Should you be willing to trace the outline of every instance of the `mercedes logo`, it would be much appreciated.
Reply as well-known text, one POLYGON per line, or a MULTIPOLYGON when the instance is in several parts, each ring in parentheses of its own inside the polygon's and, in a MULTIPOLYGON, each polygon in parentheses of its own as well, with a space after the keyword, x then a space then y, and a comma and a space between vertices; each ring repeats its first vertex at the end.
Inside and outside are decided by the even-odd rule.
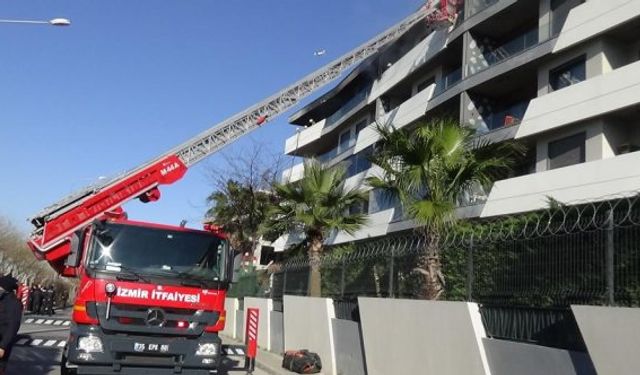
POLYGON ((159 309, 149 309, 147 315, 146 321, 147 325, 151 326, 155 326, 159 327, 163 326, 166 322, 165 315, 163 311, 159 309))

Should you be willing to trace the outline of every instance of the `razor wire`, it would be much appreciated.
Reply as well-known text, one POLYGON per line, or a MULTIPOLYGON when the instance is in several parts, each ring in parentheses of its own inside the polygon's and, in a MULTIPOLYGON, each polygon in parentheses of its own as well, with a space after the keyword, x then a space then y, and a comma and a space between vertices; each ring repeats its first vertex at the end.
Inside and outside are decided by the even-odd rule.
MULTIPOLYGON (((572 303, 613 304, 640 305, 640 196, 635 192, 597 201, 580 201, 568 203, 553 202, 553 207, 534 212, 487 220, 477 219, 457 225, 442 235, 438 244, 446 282, 446 299, 469 300, 486 303, 546 306, 566 306, 572 303)), ((385 297, 419 298, 419 273, 414 272, 429 243, 428 231, 418 227, 414 230, 360 241, 326 247, 318 266, 323 276, 323 295, 341 300, 363 295, 385 297)), ((269 267, 274 281, 272 297, 278 298, 285 294, 305 294, 308 279, 312 266, 304 254, 269 267)))

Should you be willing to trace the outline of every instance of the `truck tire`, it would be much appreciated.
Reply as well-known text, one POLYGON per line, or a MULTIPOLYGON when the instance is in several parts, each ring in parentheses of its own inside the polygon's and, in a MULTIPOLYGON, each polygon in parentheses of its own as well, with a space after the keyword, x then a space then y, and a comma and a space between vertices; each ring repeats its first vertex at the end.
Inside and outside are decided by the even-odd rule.
POLYGON ((71 369, 67 367, 67 358, 65 354, 63 354, 60 363, 61 375, 76 375, 77 373, 76 369, 71 369))

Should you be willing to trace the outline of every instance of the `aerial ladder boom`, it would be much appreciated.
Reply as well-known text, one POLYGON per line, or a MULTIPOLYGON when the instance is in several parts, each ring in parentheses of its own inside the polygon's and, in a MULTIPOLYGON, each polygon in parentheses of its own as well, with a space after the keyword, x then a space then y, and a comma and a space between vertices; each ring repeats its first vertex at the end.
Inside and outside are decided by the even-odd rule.
POLYGON ((182 178, 188 168, 242 136, 259 127, 289 109, 304 98, 333 80, 350 67, 371 56, 402 35, 413 26, 426 19, 426 27, 432 29, 443 24, 447 24, 455 14, 455 3, 460 0, 431 0, 417 12, 353 50, 266 99, 218 124, 151 161, 106 181, 88 187, 67 197, 43 210, 30 219, 35 227, 29 238, 29 245, 37 256, 48 261, 60 273, 73 273, 73 270, 65 270, 64 261, 70 250, 70 244, 73 239, 74 232, 83 228, 94 220, 119 209, 121 205, 134 198, 146 202, 158 200, 160 196, 159 185, 170 184, 182 178))

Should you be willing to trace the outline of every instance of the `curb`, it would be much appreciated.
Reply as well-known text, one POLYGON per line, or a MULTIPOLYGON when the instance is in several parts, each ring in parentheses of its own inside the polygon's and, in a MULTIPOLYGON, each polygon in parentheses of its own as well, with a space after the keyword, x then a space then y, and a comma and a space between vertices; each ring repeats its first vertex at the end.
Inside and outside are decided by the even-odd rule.
MULTIPOLYGON (((282 359, 280 355, 266 351, 258 347, 258 352, 256 360, 256 368, 261 370, 271 375, 289 375, 294 374, 281 367, 280 368, 282 359)), ((221 335, 223 342, 227 342, 237 344, 243 344, 242 342, 236 339, 226 336, 221 335)))

